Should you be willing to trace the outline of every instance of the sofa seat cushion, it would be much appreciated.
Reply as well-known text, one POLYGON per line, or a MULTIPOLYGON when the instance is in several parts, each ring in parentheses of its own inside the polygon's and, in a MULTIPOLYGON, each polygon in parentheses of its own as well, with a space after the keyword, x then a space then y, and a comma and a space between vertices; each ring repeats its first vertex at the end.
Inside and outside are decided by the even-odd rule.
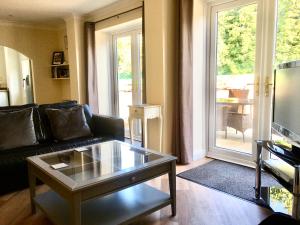
POLYGON ((19 147, 29 146, 37 144, 37 140, 35 132, 34 124, 33 119, 33 108, 25 109, 19 111, 11 112, 0 112, 0 150, 4 150, 19 147))

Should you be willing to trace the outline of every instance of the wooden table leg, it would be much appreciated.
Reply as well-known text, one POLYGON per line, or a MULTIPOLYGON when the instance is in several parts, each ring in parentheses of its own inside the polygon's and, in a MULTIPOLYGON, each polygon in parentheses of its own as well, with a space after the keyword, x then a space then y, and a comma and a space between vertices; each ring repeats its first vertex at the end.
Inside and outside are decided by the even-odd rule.
POLYGON ((171 170, 168 175, 169 175, 169 187, 170 191, 171 205, 172 215, 173 217, 176 216, 176 161, 173 161, 171 165, 171 170))
POLYGON ((133 137, 134 139, 133 134, 133 118, 131 117, 128 118, 129 128, 130 136, 131 144, 133 144, 133 137))
POLYGON ((80 193, 78 193, 74 195, 70 202, 70 219, 71 225, 79 225, 83 224, 81 222, 81 197, 80 193))
POLYGON ((161 111, 160 114, 159 118, 160 122, 160 140, 159 138, 160 142, 160 152, 163 152, 163 145, 162 141, 163 137, 162 139, 163 135, 163 119, 161 111))
POLYGON ((148 146, 148 135, 147 131, 148 133, 147 122, 147 118, 144 117, 142 120, 142 124, 143 136, 143 141, 142 143, 144 148, 147 148, 148 146))
POLYGON ((31 206, 31 210, 32 214, 35 214, 36 212, 36 207, 34 201, 34 199, 36 195, 36 177, 33 172, 32 170, 33 170, 31 165, 28 165, 28 172, 29 186, 30 196, 31 206))

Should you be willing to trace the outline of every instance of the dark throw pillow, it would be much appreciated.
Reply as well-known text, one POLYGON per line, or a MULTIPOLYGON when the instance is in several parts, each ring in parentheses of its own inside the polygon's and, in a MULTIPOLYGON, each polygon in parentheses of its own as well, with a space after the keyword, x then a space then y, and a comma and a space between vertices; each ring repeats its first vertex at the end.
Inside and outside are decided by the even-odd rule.
POLYGON ((91 130, 90 129, 87 123, 83 108, 81 105, 79 105, 74 107, 66 109, 46 109, 46 113, 49 119, 52 133, 55 139, 61 141, 68 140, 76 138, 91 136, 92 136, 91 130))
POLYGON ((7 112, 13 112, 32 108, 33 110, 33 119, 34 127, 38 143, 39 142, 44 140, 43 128, 42 130, 41 124, 41 120, 40 115, 38 111, 38 105, 33 103, 29 103, 31 104, 22 105, 18 105, 10 106, 0 107, 0 113, 7 112))
POLYGON ((11 112, 0 112, 0 150, 12 149, 13 148, 28 146, 37 144, 37 140, 35 132, 34 124, 33 119, 33 108, 23 110, 11 112))

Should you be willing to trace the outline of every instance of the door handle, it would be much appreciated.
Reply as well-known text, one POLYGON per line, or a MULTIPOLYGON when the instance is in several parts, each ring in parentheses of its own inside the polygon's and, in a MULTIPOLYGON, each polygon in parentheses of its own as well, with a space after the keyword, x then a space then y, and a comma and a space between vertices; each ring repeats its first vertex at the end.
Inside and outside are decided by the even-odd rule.
POLYGON ((265 97, 269 97, 270 95, 270 87, 274 85, 273 84, 271 81, 269 76, 267 76, 265 80, 264 85, 265 97))

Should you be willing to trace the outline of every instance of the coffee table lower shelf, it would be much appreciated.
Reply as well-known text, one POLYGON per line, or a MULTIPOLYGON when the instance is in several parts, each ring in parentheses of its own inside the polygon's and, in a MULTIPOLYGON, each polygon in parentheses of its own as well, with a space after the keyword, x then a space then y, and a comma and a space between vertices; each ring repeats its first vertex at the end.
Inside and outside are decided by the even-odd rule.
MULTIPOLYGON (((170 195, 145 184, 139 184, 134 186, 114 193, 106 196, 93 199, 82 202, 81 206, 82 224, 87 225, 96 225, 103 224, 107 225, 126 224, 130 223, 141 216, 149 214, 159 209, 171 204, 170 195)), ((55 192, 50 191, 36 196, 34 200, 38 208, 42 210, 53 223, 57 225, 70 225, 69 216, 69 203, 66 201, 55 192)))

